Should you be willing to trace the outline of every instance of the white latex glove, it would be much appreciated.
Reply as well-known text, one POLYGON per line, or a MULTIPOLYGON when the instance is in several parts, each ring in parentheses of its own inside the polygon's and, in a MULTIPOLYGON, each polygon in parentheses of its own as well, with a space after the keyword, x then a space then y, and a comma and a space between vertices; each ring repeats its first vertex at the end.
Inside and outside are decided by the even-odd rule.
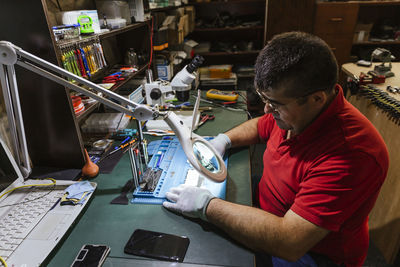
POLYGON ((164 201, 163 204, 164 207, 171 210, 182 214, 189 217, 196 218, 200 218, 207 221, 206 214, 206 210, 209 203, 214 197, 209 190, 197 187, 185 185, 181 185, 170 189, 171 191, 166 193, 166 198, 173 202, 164 201))
POLYGON ((213 139, 209 141, 218 152, 220 153, 221 157, 223 157, 227 149, 229 149, 231 146, 231 142, 230 138, 226 135, 222 133, 220 133, 213 139))

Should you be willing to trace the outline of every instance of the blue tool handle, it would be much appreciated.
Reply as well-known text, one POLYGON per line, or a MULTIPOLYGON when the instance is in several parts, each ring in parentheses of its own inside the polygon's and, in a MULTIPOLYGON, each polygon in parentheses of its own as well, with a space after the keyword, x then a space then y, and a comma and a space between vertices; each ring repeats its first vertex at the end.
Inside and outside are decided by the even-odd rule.
POLYGON ((86 72, 89 77, 91 76, 91 73, 89 68, 88 65, 85 54, 84 50, 81 47, 80 49, 81 53, 85 69, 86 72))
MULTIPOLYGON (((127 142, 131 137, 129 136, 125 138, 120 144, 121 145, 127 142)), ((118 149, 119 146, 116 146, 115 149, 118 149)))

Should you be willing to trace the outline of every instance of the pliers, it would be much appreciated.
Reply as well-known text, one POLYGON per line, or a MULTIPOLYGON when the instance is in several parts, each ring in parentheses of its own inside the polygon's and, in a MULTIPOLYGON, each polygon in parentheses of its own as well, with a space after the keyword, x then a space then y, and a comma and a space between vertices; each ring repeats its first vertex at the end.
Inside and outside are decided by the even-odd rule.
POLYGON ((200 118, 200 123, 199 121, 198 127, 199 127, 209 120, 214 120, 215 118, 215 116, 214 115, 202 114, 200 118))
POLYGON ((104 77, 102 82, 105 83, 117 82, 120 81, 125 80, 125 78, 121 77, 122 72, 116 72, 112 74, 105 77, 104 77))

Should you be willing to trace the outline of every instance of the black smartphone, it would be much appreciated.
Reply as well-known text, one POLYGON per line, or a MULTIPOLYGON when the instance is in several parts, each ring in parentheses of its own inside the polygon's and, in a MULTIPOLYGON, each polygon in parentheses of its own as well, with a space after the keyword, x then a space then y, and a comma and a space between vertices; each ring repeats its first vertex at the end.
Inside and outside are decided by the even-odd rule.
POLYGON ((79 252, 71 266, 72 267, 100 267, 103 263, 107 256, 111 248, 105 245, 91 245, 87 244, 82 247, 79 252))
POLYGON ((141 229, 136 229, 125 246, 124 251, 125 253, 130 254, 146 257, 169 261, 183 262, 186 252, 190 242, 188 237, 150 231, 141 229))

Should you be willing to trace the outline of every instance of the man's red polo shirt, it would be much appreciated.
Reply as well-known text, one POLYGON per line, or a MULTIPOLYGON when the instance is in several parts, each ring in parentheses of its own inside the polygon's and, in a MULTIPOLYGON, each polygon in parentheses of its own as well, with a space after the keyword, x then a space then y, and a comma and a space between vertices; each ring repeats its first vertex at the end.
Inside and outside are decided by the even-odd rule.
POLYGON ((344 263, 348 266, 360 266, 365 259, 367 253, 369 237, 368 232, 368 216, 377 198, 379 191, 387 173, 388 165, 388 154, 384 141, 371 123, 354 107, 344 98, 342 89, 337 85, 338 95, 326 110, 308 127, 300 134, 286 140, 286 132, 278 127, 271 114, 267 114, 260 118, 258 125, 259 136, 268 143, 263 158, 264 167, 262 179, 259 184, 258 195, 261 208, 278 216, 283 216, 290 209, 303 218, 319 226, 332 231, 311 250, 326 255, 337 263, 344 263))

